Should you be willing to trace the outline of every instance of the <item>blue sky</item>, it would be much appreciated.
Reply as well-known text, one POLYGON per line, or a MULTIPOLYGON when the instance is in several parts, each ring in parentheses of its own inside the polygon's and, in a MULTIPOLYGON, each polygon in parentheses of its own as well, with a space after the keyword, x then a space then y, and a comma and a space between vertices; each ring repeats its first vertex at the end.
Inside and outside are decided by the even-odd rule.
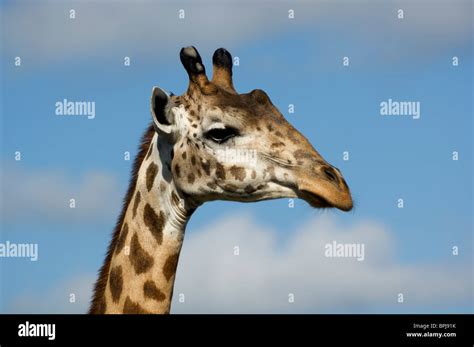
MULTIPOLYGON (((452 5, 436 2, 409 2, 311 4, 307 2, 214 5, 211 1, 205 9, 185 1, 186 20, 178 20, 177 7, 167 2, 154 4, 144 1, 131 6, 125 2, 111 2, 106 5, 93 2, 8 2, 2 2, 2 106, 1 113, 2 217, 0 241, 39 243, 40 260, 32 263, 27 259, 0 259, 1 283, 0 312, 13 312, 29 310, 79 312, 84 306, 64 308, 63 297, 50 298, 46 308, 36 304, 42 293, 75 291, 63 283, 82 277, 87 288, 101 264, 127 185, 131 163, 122 159, 125 150, 134 155, 142 132, 149 122, 149 95, 154 84, 180 95, 187 87, 187 77, 178 57, 180 47, 192 44, 198 48, 209 73, 213 50, 222 46, 240 59, 240 65, 234 67, 234 84, 240 92, 263 88, 288 120, 301 131, 327 160, 342 171, 352 191, 357 206, 349 214, 331 210, 315 211, 299 200, 291 210, 286 200, 247 204, 216 202, 201 207, 189 222, 186 236, 194 241, 206 233, 206 226, 230 219, 250 218, 248 229, 270 229, 279 249, 285 249, 306 223, 328 218, 343 232, 375 222, 389 239, 395 265, 423 274, 419 267, 439 269, 441 275, 460 272, 464 290, 457 299, 444 295, 444 301, 435 299, 409 302, 402 307, 381 298, 370 303, 348 293, 347 306, 321 307, 316 303, 301 304, 294 312, 473 312, 472 201, 473 188, 472 133, 472 2, 455 1, 452 5), (96 101, 96 118, 55 116, 55 102, 63 99, 96 101), (380 102, 390 99, 421 102, 421 118, 380 116, 380 102), (84 198, 74 212, 61 205, 72 193, 84 198), (69 8, 78 10, 75 21, 67 18, 69 8), (131 66, 123 67, 123 56, 131 56, 131 66), (14 162, 14 151, 22 151, 22 161, 14 162), (295 9, 295 20, 287 19, 288 8, 295 9), (397 19, 398 8, 405 9, 405 19, 397 19), (16 55, 22 58, 21 68, 13 65, 16 55), (460 254, 454 258, 451 246, 459 246, 460 254), (341 66, 344 55, 350 58, 350 66, 341 66), (459 161, 451 160, 452 151, 459 151, 459 161), (295 114, 288 114, 288 104, 295 104, 295 114), (397 208, 398 198, 404 198, 405 208, 397 208), (342 152, 349 151, 350 161, 343 161, 342 152), (452 56, 459 57, 459 66, 452 66, 452 56)), ((178 284, 188 285, 185 268, 178 284)), ((200 311, 192 306, 182 312, 200 311)))

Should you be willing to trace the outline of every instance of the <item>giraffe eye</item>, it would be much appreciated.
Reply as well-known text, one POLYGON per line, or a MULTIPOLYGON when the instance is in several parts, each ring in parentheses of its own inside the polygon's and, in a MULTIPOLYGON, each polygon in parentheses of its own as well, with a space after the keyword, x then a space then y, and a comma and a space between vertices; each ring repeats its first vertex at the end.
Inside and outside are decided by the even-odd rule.
POLYGON ((210 130, 206 132, 205 137, 213 141, 214 142, 221 144, 234 137, 239 135, 239 133, 237 129, 230 127, 226 127, 228 128, 215 128, 210 130))

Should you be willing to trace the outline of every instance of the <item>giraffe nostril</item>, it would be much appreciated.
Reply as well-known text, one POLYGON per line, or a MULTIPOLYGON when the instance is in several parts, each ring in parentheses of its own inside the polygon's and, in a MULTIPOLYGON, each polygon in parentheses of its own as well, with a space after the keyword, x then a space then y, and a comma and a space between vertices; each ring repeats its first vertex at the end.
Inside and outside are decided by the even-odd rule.
POLYGON ((324 173, 327 177, 330 180, 337 183, 339 182, 338 177, 336 173, 333 168, 328 167, 324 167, 323 170, 324 173))

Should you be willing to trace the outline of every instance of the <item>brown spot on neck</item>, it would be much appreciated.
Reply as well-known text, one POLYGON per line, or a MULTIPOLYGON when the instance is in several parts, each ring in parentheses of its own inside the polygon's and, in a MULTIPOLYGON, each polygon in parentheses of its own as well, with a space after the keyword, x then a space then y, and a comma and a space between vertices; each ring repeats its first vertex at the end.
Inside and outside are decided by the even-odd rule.
POLYGON ((148 167, 146 173, 146 186, 148 191, 150 191, 153 185, 155 179, 158 172, 158 167, 155 163, 151 163, 148 167))
POLYGON ((134 268, 136 274, 140 274, 148 271, 152 266, 154 261, 152 257, 142 248, 139 242, 137 234, 135 233, 132 238, 131 243, 130 255, 129 256, 130 261, 134 268))
POLYGON ((120 266, 115 266, 111 271, 109 281, 109 285, 112 298, 113 302, 115 302, 115 303, 119 301, 123 286, 122 267, 120 266))
POLYGON ((168 282, 171 278, 176 272, 176 270, 178 262, 179 254, 175 253, 177 254, 170 255, 165 262, 164 266, 163 267, 163 273, 168 282))
POLYGON ((158 301, 163 301, 166 299, 166 295, 159 289, 153 281, 149 280, 144 283, 143 289, 144 293, 144 297, 158 301))
POLYGON ((149 312, 143 308, 137 303, 132 301, 128 295, 127 297, 124 304, 123 313, 126 314, 150 314, 150 312, 149 312))
POLYGON ((161 211, 159 211, 159 214, 156 214, 155 210, 147 203, 144 208, 144 212, 143 216, 145 225, 146 225, 152 234, 159 245, 163 244, 162 243, 163 237, 163 229, 165 221, 164 213, 161 211))

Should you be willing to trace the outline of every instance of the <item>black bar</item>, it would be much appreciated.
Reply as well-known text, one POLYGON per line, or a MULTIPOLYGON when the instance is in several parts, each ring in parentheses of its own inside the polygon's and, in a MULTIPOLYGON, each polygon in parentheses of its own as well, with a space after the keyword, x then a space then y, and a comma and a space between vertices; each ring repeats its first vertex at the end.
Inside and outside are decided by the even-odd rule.
POLYGON ((0 347, 35 345, 67 346, 81 344, 87 346, 102 343, 109 345, 113 343, 123 343, 128 340, 137 342, 131 346, 141 346, 147 341, 154 346, 177 339, 176 343, 183 343, 190 339, 193 343, 214 340, 221 345, 236 342, 248 345, 258 341, 291 341, 292 347, 298 341, 311 345, 329 346, 343 343, 377 342, 379 346, 390 345, 412 345, 473 346, 473 315, 169 315, 165 316, 153 315, 136 316, 130 315, 100 315, 96 316, 84 315, 0 315, 0 347), (43 330, 45 337, 19 336, 19 331, 35 333, 39 328, 30 324, 55 324, 54 340, 47 337, 52 337, 52 330, 43 330), (421 334, 421 336, 410 336, 406 334, 421 334))

